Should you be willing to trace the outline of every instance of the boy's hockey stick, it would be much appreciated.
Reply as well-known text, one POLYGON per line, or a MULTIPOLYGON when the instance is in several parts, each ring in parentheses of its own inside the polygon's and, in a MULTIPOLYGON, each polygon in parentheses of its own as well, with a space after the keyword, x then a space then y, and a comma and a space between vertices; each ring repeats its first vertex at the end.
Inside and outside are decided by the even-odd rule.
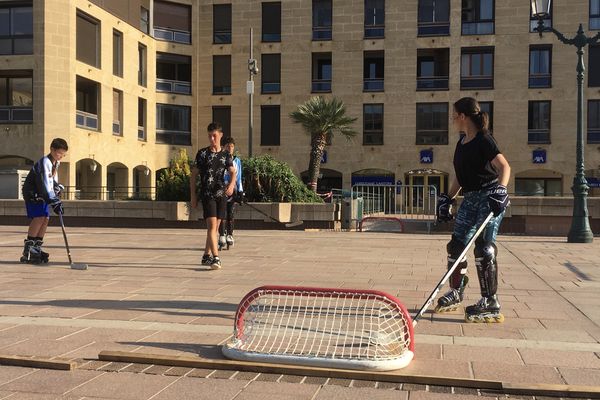
POLYGON ((283 224, 287 228, 289 228, 301 225, 304 223, 302 220, 298 220, 287 223, 284 223, 276 219, 259 209, 246 202, 243 202, 239 204, 243 204, 247 206, 270 219, 271 220, 278 223, 283 224))
POLYGON ((462 259, 463 259, 470 248, 483 231, 487 225, 494 215, 490 211, 490 214, 486 218, 470 240, 465 247, 450 269, 445 273, 437 285, 421 308, 413 318, 412 321, 413 327, 417 326, 418 321, 424 313, 430 306, 437 295, 441 288, 446 282, 455 270, 462 259))
POLYGON ((58 213, 60 220, 60 222, 64 239, 68 257, 70 265, 72 269, 81 270, 85 270, 89 267, 88 266, 87 264, 77 263, 73 263, 72 260, 69 246, 64 225, 62 213, 58 213))

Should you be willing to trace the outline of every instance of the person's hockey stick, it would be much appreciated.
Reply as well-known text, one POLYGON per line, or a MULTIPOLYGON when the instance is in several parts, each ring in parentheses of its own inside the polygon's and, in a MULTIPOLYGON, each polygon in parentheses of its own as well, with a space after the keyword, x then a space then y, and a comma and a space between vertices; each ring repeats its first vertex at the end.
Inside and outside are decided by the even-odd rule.
POLYGON ((305 222, 301 220, 293 221, 288 223, 284 223, 276 219, 259 209, 246 202, 242 202, 244 203, 239 203, 245 205, 256 211, 262 215, 266 216, 266 217, 275 222, 282 224, 287 228, 289 228, 301 225, 305 222))
POLYGON ((418 321, 424 313, 430 306, 442 287, 446 282, 458 266, 461 260, 463 259, 470 248, 483 231, 487 225, 494 215, 490 211, 490 214, 486 218, 470 240, 465 247, 450 269, 448 269, 421 308, 413 318, 412 321, 413 327, 417 326, 418 321))
POLYGON ((72 269, 81 270, 85 270, 89 267, 88 266, 87 264, 79 263, 73 263, 72 261, 70 249, 68 242, 64 224, 62 213, 58 213, 60 220, 60 222, 64 239, 70 266, 72 269))

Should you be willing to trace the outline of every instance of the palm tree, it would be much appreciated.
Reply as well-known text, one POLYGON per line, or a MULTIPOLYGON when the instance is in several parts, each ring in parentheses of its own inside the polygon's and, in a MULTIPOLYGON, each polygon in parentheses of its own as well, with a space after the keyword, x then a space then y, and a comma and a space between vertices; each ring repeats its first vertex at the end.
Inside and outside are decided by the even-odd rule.
POLYGON ((311 151, 308 171, 309 179, 309 187, 316 192, 321 160, 327 140, 329 134, 332 138, 335 133, 339 133, 349 139, 358 133, 350 126, 358 119, 346 116, 346 108, 343 102, 335 97, 330 101, 318 96, 310 99, 303 104, 299 105, 296 110, 290 113, 290 118, 296 123, 301 124, 304 128, 305 132, 311 136, 311 151))

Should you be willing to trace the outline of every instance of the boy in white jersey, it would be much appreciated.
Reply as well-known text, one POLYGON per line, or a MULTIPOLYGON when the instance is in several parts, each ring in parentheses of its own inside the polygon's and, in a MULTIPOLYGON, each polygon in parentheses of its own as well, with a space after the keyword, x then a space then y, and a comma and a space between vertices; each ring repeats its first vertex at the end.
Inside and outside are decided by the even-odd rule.
POLYGON ((31 263, 36 264, 48 262, 49 254, 41 250, 43 240, 49 221, 49 208, 51 207, 56 214, 62 214, 63 208, 60 198, 60 193, 63 187, 58 182, 58 168, 62 159, 68 150, 67 142, 60 138, 56 138, 51 142, 50 153, 36 162, 30 171, 23 186, 23 195, 28 217, 30 221, 27 237, 24 241, 23 254, 20 261, 24 263, 31 263))

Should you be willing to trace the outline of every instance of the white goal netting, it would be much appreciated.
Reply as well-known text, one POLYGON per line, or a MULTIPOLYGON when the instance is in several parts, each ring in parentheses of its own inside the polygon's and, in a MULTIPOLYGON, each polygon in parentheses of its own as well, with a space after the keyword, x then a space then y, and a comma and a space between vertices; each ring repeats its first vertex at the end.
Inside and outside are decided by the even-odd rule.
POLYGON ((411 317, 402 304, 394 297, 379 291, 270 286, 258 288, 247 294, 239 305, 236 315, 233 339, 222 348, 226 357, 240 360, 294 364, 334 368, 373 370, 390 370, 404 367, 412 360, 414 343, 411 317))

